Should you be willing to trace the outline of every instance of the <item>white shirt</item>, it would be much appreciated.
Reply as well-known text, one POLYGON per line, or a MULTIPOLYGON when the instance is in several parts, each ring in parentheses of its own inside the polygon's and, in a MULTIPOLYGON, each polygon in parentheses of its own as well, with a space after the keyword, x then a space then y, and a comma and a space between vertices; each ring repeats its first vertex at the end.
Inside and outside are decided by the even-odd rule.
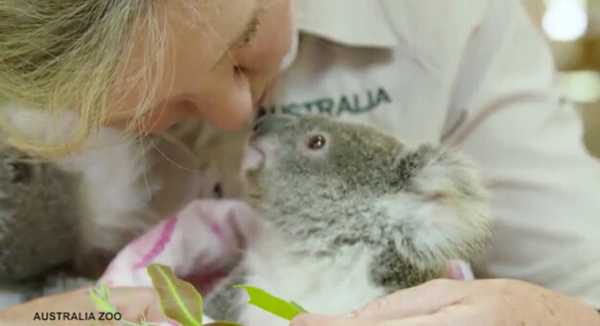
POLYGON ((480 164, 494 194, 493 205, 498 221, 489 250, 473 265, 477 277, 514 278, 530 282, 579 298, 600 309, 600 166, 588 153, 582 141, 583 124, 573 107, 561 101, 552 55, 542 36, 534 26, 518 0, 296 0, 295 17, 300 38, 285 62, 286 68, 273 95, 264 107, 270 111, 293 113, 321 112, 346 120, 367 123, 411 143, 440 143, 458 147, 480 164))
MULTIPOLYGON (((409 143, 440 143, 458 147, 480 164, 493 192, 497 223, 492 242, 487 252, 473 264, 477 277, 514 278, 530 282, 579 298, 600 309, 600 166, 587 152, 582 141, 583 125, 572 106, 561 102, 552 57, 549 49, 517 0, 295 0, 295 18, 300 37, 285 61, 280 83, 264 107, 290 113, 323 112, 345 120, 368 123, 409 143)), ((163 169, 160 179, 170 184, 167 188, 172 196, 156 196, 162 211, 178 206, 170 200, 212 192, 217 180, 228 194, 237 192, 229 172, 219 170, 227 166, 219 159, 229 159, 229 154, 207 152, 203 146, 200 151, 207 155, 207 173, 198 175, 191 169, 163 169), (190 188, 182 187, 178 180, 192 180, 190 188)), ((144 152, 133 148, 128 155, 116 159, 113 148, 107 148, 107 168, 136 161, 144 152)), ((182 149, 180 155, 170 154, 168 160, 157 165, 167 165, 175 155, 178 167, 198 166, 197 157, 182 149)), ((140 195, 128 178, 122 176, 126 170, 119 166, 113 179, 123 180, 110 186, 140 195)), ((211 143, 216 139, 191 139, 182 133, 178 139, 189 145, 211 143)), ((30 131, 43 132, 29 122, 24 124, 30 131)), ((177 153, 176 146, 165 146, 177 153)), ((136 163, 137 170, 145 171, 136 163)))

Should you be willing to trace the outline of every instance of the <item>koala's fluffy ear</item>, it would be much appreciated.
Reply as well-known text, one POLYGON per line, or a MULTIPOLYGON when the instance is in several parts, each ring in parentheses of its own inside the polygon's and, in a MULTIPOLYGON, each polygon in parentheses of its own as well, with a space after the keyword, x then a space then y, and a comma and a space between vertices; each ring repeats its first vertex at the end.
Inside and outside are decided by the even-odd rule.
POLYGON ((423 268, 436 268, 452 259, 469 260, 482 250, 489 236, 492 221, 488 203, 488 194, 475 166, 458 153, 429 146, 422 146, 416 150, 407 152, 398 160, 393 168, 392 193, 379 200, 377 204, 388 213, 389 230, 398 250, 412 263, 423 268))
POLYGON ((391 177, 388 180, 390 184, 393 188, 403 188, 418 171, 424 167, 429 158, 427 152, 431 150, 431 146, 424 145, 414 150, 407 150, 405 147, 400 154, 395 159, 392 165, 391 177))

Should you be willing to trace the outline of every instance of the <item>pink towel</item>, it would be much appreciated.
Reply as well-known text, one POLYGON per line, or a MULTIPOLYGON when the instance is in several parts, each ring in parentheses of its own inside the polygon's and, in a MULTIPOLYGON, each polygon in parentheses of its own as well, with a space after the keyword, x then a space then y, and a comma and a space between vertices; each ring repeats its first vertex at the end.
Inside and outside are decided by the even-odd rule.
MULTIPOLYGON (((221 200, 205 199, 192 202, 177 214, 162 222, 146 233, 133 241, 120 252, 110 264, 99 282, 106 283, 110 286, 153 286, 145 268, 150 264, 157 263, 171 267, 177 276, 195 285, 202 295, 206 295, 217 280, 226 275, 240 258, 247 239, 254 233, 252 212, 246 204, 236 200, 221 200)), ((173 326, 177 324, 159 324, 167 326, 173 326)), ((212 321, 206 317, 206 322, 212 321)))

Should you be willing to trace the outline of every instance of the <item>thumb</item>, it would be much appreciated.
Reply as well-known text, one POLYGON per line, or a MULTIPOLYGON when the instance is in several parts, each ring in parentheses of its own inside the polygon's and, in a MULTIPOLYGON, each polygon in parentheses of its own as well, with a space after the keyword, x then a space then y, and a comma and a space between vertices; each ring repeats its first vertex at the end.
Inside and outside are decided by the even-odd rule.
POLYGON ((304 313, 297 316, 291 321, 290 326, 370 326, 376 324, 371 320, 363 320, 359 318, 350 318, 353 317, 349 315, 345 316, 329 316, 317 314, 304 313))
POLYGON ((437 279, 417 286, 399 291, 370 303, 351 313, 352 316, 360 318, 379 320, 395 319, 434 313, 461 300, 463 295, 461 288, 463 282, 445 279, 437 279))
MULTIPOLYGON (((25 303, 2 310, 0 308, 0 321, 6 322, 0 324, 23 325, 38 325, 34 315, 43 313, 64 314, 80 313, 85 315, 91 313, 96 315, 101 311, 92 299, 89 287, 64 293, 41 297, 25 303)), ((109 299, 116 311, 121 315, 119 319, 134 322, 139 322, 143 316, 150 321, 170 321, 162 314, 159 297, 153 288, 137 287, 119 287, 110 289, 109 299)), ((64 325, 68 323, 59 319, 55 319, 47 321, 40 320, 48 326, 64 325)), ((83 325, 90 325, 90 321, 70 321, 68 325, 78 326, 83 325)), ((98 325, 112 324, 116 321, 98 321, 98 325)), ((116 322, 119 326, 124 323, 116 322)))
POLYGON ((117 287, 110 289, 110 302, 114 305, 116 310, 121 314, 123 319, 128 321, 137 322, 143 317, 148 321, 157 322, 164 321, 166 322, 171 320, 163 314, 158 295, 155 289, 148 287, 117 287))

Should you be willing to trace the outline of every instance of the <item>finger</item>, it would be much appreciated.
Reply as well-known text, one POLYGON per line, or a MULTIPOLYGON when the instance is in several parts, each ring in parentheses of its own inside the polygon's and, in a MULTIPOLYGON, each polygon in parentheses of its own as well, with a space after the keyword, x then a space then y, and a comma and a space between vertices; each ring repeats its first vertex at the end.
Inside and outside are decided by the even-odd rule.
MULTIPOLYGON (((25 325, 29 324, 34 325, 36 321, 41 319, 44 313, 57 312, 71 313, 76 312, 90 313, 98 311, 91 305, 91 301, 85 300, 85 294, 88 289, 79 289, 79 290, 47 296, 39 297, 29 301, 10 307, 6 309, 0 310, 0 320, 5 321, 9 321, 16 325, 25 325)), ((45 321, 49 325, 54 325, 58 322, 45 321)), ((42 323, 43 321, 38 322, 42 323)))
POLYGON ((378 326, 438 326, 442 325, 447 326, 480 325, 485 325, 487 321, 476 316, 474 307, 461 306, 456 305, 449 308, 443 309, 435 314, 415 316, 401 319, 395 319, 385 320, 379 323, 378 326))
POLYGON ((455 324, 448 320, 444 320, 440 321, 438 317, 434 315, 419 315, 421 316, 411 317, 407 318, 398 320, 399 319, 387 320, 383 321, 377 326, 438 326, 442 325, 447 326, 454 326, 455 324))
POLYGON ((376 324, 375 321, 367 319, 366 321, 361 318, 355 317, 333 316, 329 316, 317 314, 307 314, 301 314, 297 316, 291 321, 290 326, 371 326, 376 324))
POLYGON ((328 316, 316 314, 301 314, 292 320, 290 326, 371 326, 375 325, 380 326, 438 326, 442 325, 453 326, 461 326, 471 324, 484 324, 485 320, 477 319, 476 308, 463 305, 455 305, 440 310, 436 313, 428 315, 421 315, 404 318, 396 318, 384 320, 379 320, 375 318, 371 318, 354 316, 328 316))
MULTIPOLYGON (((50 296, 41 297, 23 304, 15 306, 5 310, 0 310, 0 320, 9 321, 11 325, 34 325, 43 324, 47 326, 61 325, 76 326, 82 325, 89 326, 91 315, 95 318, 94 323, 99 326, 116 325, 124 325, 113 320, 99 320, 101 310, 93 301, 90 294, 90 288, 84 288, 73 291, 50 296), (63 318, 54 317, 49 321, 47 313, 57 314, 58 311, 61 316, 65 314, 76 315, 66 322, 63 318)), ((113 288, 109 290, 110 302, 117 312, 121 314, 121 319, 138 323, 144 314, 149 321, 169 321, 160 311, 158 296, 151 288, 113 288)))
POLYGON ((138 322, 142 316, 147 320, 152 322, 169 321, 169 319, 162 312, 159 298, 155 289, 147 287, 119 287, 119 288, 110 288, 110 299, 117 312, 121 314, 123 319, 132 322, 138 322))
MULTIPOLYGON (((159 322, 169 320, 161 311, 159 296, 153 288, 145 287, 116 287, 114 288, 109 288, 109 299, 111 304, 121 316, 121 320, 124 320, 136 323, 140 321, 142 317, 149 321, 159 322)), ((94 313, 98 315, 100 311, 99 307, 95 304, 91 297, 90 292, 91 288, 84 288, 56 296, 44 297, 38 299, 33 307, 38 307, 33 311, 62 311, 69 312, 94 313)), ((100 321, 98 325, 104 325, 100 321)))
POLYGON ((414 287, 399 291, 368 304, 350 314, 353 316, 364 318, 373 318, 377 320, 393 319, 421 315, 431 314, 462 300, 464 295, 462 290, 464 282, 444 279, 437 279, 414 287))

